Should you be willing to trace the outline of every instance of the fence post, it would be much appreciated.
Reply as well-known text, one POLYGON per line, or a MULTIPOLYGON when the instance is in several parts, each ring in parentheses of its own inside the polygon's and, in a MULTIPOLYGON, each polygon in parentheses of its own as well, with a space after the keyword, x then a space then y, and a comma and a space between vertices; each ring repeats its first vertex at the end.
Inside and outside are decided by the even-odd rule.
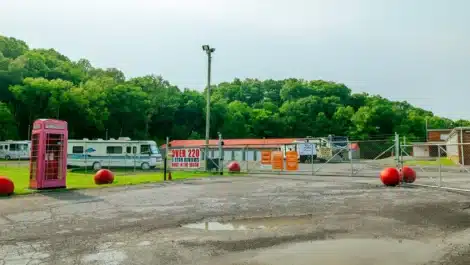
POLYGON ((400 156, 399 151, 400 153, 400 147, 399 134, 395 132, 395 139, 394 143, 395 147, 395 155, 396 167, 399 168, 400 164, 400 156))
POLYGON ((348 139, 348 145, 349 153, 348 151, 350 163, 351 174, 351 178, 354 174, 353 158, 352 148, 351 147, 351 143, 348 139))
POLYGON ((164 168, 164 181, 168 180, 167 179, 167 162, 169 151, 169 137, 166 137, 166 141, 165 150, 163 161, 164 165, 163 164, 164 168))
POLYGON ((244 154, 244 158, 246 159, 244 159, 246 164, 246 172, 249 173, 249 167, 248 152, 248 144, 246 147, 245 146, 243 150, 244 154))
POLYGON ((223 142, 222 135, 219 131, 219 144, 218 142, 219 148, 218 146, 219 152, 219 169, 220 175, 223 175, 223 171, 224 167, 223 163, 224 157, 223 142))
MULTIPOLYGON (((312 143, 310 143, 311 153, 311 163, 312 175, 315 175, 314 164, 314 149, 316 152, 316 144, 312 143)), ((317 155, 318 157, 318 154, 317 155)))
POLYGON ((439 188, 442 187, 442 173, 441 166, 442 168, 441 159, 441 147, 442 146, 438 145, 438 153, 439 169, 439 180, 438 184, 439 188))
POLYGON ((461 165, 464 166, 465 166, 464 156, 463 141, 463 130, 464 129, 460 128, 460 139, 459 143, 461 152, 461 165))

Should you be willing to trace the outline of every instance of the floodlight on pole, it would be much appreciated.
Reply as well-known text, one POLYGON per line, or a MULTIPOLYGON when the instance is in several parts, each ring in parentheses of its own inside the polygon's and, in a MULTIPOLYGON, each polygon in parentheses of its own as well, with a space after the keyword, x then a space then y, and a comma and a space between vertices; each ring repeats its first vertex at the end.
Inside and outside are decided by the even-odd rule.
POLYGON ((211 67, 212 53, 215 52, 215 48, 212 48, 208 45, 203 45, 202 48, 206 53, 208 58, 207 80, 206 111, 206 122, 205 143, 205 147, 204 156, 206 163, 206 170, 208 170, 208 160, 209 149, 210 127, 210 98, 211 92, 210 94, 211 80, 211 67))

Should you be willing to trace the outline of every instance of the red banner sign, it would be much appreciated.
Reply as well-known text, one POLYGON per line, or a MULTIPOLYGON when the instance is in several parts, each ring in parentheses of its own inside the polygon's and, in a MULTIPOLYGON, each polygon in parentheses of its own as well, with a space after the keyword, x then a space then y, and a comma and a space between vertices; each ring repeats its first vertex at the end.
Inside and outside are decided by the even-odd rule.
POLYGON ((201 156, 201 152, 199 148, 186 148, 184 149, 175 149, 171 150, 172 152, 172 158, 171 167, 174 168, 198 168, 202 165, 200 165, 201 156))

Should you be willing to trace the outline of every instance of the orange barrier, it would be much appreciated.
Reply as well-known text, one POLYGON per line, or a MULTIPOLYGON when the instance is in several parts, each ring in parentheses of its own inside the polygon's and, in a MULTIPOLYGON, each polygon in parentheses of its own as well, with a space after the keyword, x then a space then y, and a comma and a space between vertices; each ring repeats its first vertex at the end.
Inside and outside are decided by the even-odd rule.
POLYGON ((298 153, 295 151, 287 151, 286 154, 286 169, 290 171, 297 171, 299 166, 298 163, 298 153))
POLYGON ((271 158, 272 152, 270 151, 261 151, 261 164, 264 165, 270 165, 271 163, 271 158))
POLYGON ((284 168, 283 157, 283 155, 281 151, 276 151, 272 152, 272 158, 271 162, 272 166, 272 169, 276 169, 281 170, 284 168))

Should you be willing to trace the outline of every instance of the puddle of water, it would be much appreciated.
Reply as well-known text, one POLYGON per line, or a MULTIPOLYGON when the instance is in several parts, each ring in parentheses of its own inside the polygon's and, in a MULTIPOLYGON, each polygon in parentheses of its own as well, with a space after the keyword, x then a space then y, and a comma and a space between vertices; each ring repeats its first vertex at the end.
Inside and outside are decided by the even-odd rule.
POLYGON ((228 222, 203 222, 184 225, 182 227, 186 228, 207 230, 210 231, 225 231, 244 230, 267 229, 275 230, 287 226, 304 225, 313 224, 314 222, 311 216, 303 216, 293 217, 280 217, 258 218, 245 219, 239 220, 235 220, 228 222))
POLYGON ((394 265, 398 264, 403 265, 409 265, 424 264, 430 261, 439 260, 442 254, 437 245, 423 243, 418 241, 406 240, 401 241, 389 239, 339 239, 335 240, 313 241, 282 245, 265 249, 248 251, 243 253, 229 254, 216 261, 207 263, 211 265, 218 264, 259 264, 280 265, 289 264, 293 265, 314 264, 343 265, 394 265))
POLYGON ((82 258, 82 262, 86 264, 101 264, 114 265, 118 265, 124 261, 127 257, 125 253, 120 251, 106 251, 87 255, 82 258))
POLYGON ((137 246, 150 246, 151 244, 151 242, 149 241, 143 241, 139 243, 138 242, 137 246))

